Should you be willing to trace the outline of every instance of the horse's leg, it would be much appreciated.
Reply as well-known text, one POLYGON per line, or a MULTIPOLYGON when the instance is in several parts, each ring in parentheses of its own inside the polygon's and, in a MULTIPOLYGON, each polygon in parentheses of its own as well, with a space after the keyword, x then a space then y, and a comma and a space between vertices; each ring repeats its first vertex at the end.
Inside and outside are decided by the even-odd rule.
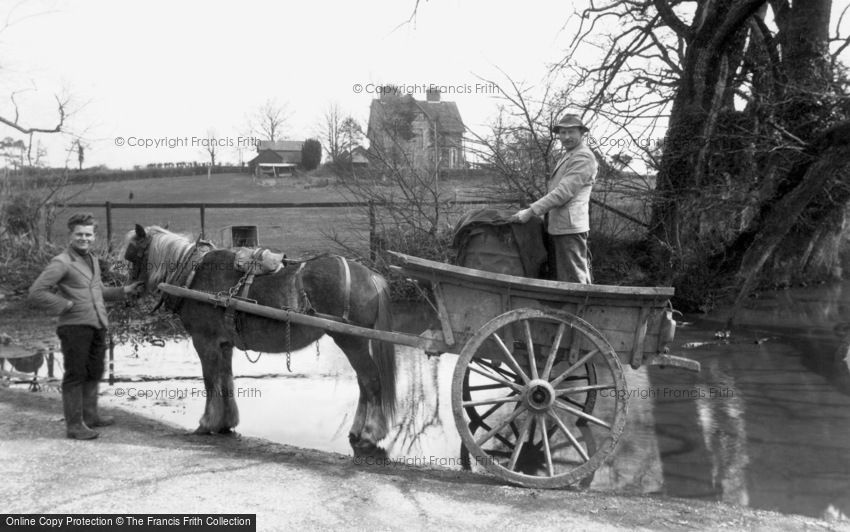
POLYGON ((201 361, 206 397, 205 411, 200 420, 196 433, 202 434, 215 433, 228 433, 239 423, 238 408, 235 401, 232 370, 232 345, 217 338, 193 336, 193 343, 201 361))
POLYGON ((231 433, 233 428, 237 426, 239 422, 239 416, 234 383, 232 365, 233 345, 229 342, 220 344, 221 356, 221 372, 219 373, 220 385, 222 392, 221 399, 223 412, 222 423, 218 432, 223 433, 231 433))
POLYGON ((357 410, 349 435, 349 441, 356 456, 380 454, 386 454, 378 446, 379 441, 386 437, 388 430, 387 418, 381 406, 381 387, 378 369, 370 355, 369 348, 369 341, 363 338, 340 334, 331 334, 336 344, 343 350, 356 373, 360 392, 357 410))

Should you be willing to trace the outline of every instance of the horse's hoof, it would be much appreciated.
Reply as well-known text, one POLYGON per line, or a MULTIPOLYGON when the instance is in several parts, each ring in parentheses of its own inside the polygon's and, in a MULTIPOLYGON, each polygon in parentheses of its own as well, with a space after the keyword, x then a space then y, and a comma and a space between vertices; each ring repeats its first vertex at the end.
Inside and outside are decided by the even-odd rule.
POLYGON ((385 450, 370 442, 362 441, 362 440, 357 443, 352 443, 351 446, 353 450, 355 458, 359 458, 366 457, 380 459, 388 459, 388 454, 385 450))
POLYGON ((200 426, 194 430, 193 434, 198 435, 211 435, 212 431, 208 428, 206 427, 200 426))
POLYGON ((231 437, 237 437, 238 433, 234 430, 231 428, 222 428, 216 433, 219 435, 231 437))

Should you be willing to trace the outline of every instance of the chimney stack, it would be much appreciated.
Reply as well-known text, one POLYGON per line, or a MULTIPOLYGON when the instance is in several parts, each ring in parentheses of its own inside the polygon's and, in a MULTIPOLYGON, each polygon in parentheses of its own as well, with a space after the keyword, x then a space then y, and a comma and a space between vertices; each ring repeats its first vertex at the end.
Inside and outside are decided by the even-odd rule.
POLYGON ((396 85, 388 84, 381 87, 380 100, 385 100, 389 99, 396 98, 400 96, 399 89, 396 85))
POLYGON ((439 102, 440 100, 441 92, 439 88, 434 87, 427 89, 426 96, 426 100, 429 102, 439 102))

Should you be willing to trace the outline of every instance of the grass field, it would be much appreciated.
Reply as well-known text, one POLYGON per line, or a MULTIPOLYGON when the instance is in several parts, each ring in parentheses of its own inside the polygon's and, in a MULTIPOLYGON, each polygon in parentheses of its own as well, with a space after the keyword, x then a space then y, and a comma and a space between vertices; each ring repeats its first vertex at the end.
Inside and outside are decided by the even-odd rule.
MULTIPOLYGON (((68 186, 69 202, 171 203, 184 202, 295 202, 346 202, 346 195, 335 185, 332 177, 254 179, 244 174, 215 174, 211 176, 194 176, 100 183, 94 187, 80 185, 68 186)), ((257 225, 261 245, 283 249, 291 258, 326 251, 343 251, 328 236, 334 234, 360 253, 368 252, 368 215, 364 208, 333 208, 251 209, 205 209, 205 236, 220 244, 230 225, 257 225)), ((113 247, 119 247, 126 232, 132 229, 135 223, 146 225, 167 225, 171 231, 196 235, 200 232, 200 212, 194 209, 146 209, 113 209, 113 247)), ((480 183, 473 181, 447 181, 444 187, 458 199, 473 199, 480 183)), ((64 221, 71 212, 80 209, 64 209, 58 213, 52 236, 57 243, 65 239, 64 221)), ((100 222, 99 234, 104 245, 106 236, 104 208, 90 208, 100 222)))
MULTIPOLYGON (((67 187, 70 202, 112 203, 244 202, 265 203, 344 202, 346 196, 333 177, 267 178, 257 180, 246 174, 213 174, 208 179, 206 175, 105 182, 95 186, 75 185, 67 187)), ((368 214, 364 208, 333 208, 224 209, 206 208, 205 237, 220 245, 229 243, 225 235, 231 225, 257 225, 261 245, 278 248, 292 258, 328 251, 343 253, 347 252, 329 237, 334 235, 359 254, 368 254, 368 214)), ((113 248, 120 248, 124 235, 136 224, 168 226, 170 230, 195 236, 201 231, 199 209, 113 209, 113 248)), ((598 182, 593 196, 640 219, 645 219, 646 215, 631 189, 641 185, 622 182, 598 182)), ((592 227, 594 231, 622 237, 629 237, 640 232, 640 227, 603 209, 591 208, 592 227)), ((489 182, 479 179, 447 180, 441 186, 449 196, 459 200, 476 200, 489 182)), ((66 237, 63 222, 74 208, 58 212, 52 235, 55 242, 63 242, 66 237)), ((105 245, 105 208, 90 208, 101 222, 100 232, 101 245, 105 245)), ((460 205, 446 223, 451 225, 464 210, 473 207, 460 205)))

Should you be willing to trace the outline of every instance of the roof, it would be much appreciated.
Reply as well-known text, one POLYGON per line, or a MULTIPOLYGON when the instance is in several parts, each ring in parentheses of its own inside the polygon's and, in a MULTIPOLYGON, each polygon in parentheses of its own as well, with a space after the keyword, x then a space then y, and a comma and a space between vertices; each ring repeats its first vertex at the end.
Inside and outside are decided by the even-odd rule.
POLYGON ((257 151, 269 150, 276 151, 300 151, 304 141, 278 140, 280 141, 259 141, 257 147, 257 151))
POLYGON ((446 133, 463 133, 465 129, 457 107, 456 103, 443 101, 436 102, 428 101, 416 101, 417 104, 425 113, 430 121, 436 121, 441 132, 446 133))
POLYGON ((355 164, 369 164, 370 161, 368 156, 368 152, 364 148, 360 146, 355 146, 350 152, 351 162, 355 164))
POLYGON ((262 163, 293 163, 297 164, 301 162, 301 150, 275 150, 263 149, 265 150, 260 150, 256 156, 248 162, 249 166, 262 163))
POLYGON ((387 100, 373 99, 370 106, 370 112, 369 125, 370 129, 382 122, 386 112, 384 102, 392 101, 394 105, 399 105, 401 110, 410 112, 415 115, 424 114, 427 120, 436 123, 441 134, 454 133, 462 134, 465 130, 457 105, 453 102, 442 101, 438 102, 432 102, 415 100, 411 95, 406 95, 397 99, 387 100))

